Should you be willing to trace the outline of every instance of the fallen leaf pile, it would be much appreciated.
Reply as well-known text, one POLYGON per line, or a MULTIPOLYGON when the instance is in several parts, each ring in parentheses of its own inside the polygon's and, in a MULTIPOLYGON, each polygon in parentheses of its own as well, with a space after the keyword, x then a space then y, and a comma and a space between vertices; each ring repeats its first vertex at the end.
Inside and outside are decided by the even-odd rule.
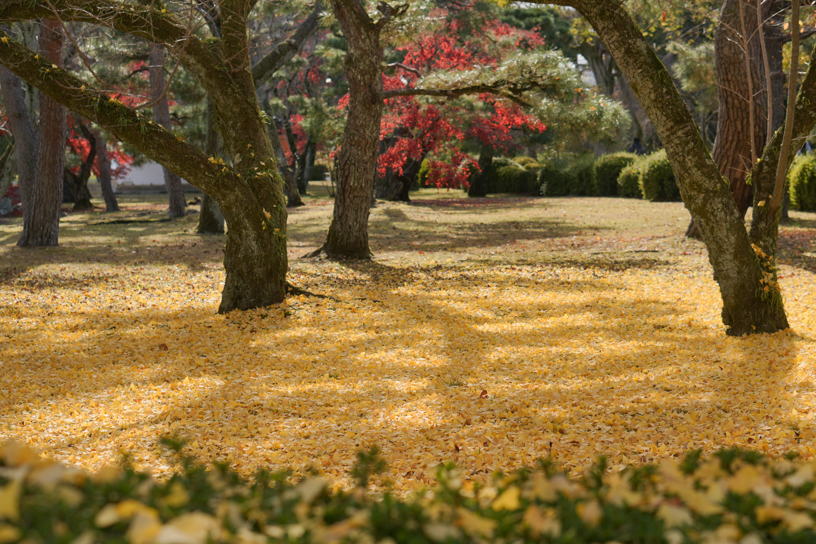
MULTIPOLYGON (((431 483, 438 463, 454 460, 466 480, 487 480, 492 472, 513 470, 549 456, 575 476, 605 454, 613 471, 666 458, 680 458, 692 449, 741 446, 778 457, 791 449, 807 460, 816 456, 816 403, 814 273, 800 262, 782 266, 780 281, 793 330, 772 335, 726 338, 720 318, 721 302, 701 243, 681 239, 686 219, 679 204, 662 205, 610 199, 514 200, 503 210, 500 206, 378 205, 372 218, 372 244, 377 260, 366 263, 295 259, 319 243, 331 206, 308 207, 290 216, 291 283, 332 298, 298 296, 270 308, 216 315, 224 275, 218 239, 191 235, 192 223, 86 227, 66 225, 60 249, 35 251, 15 249, 10 226, 0 236, 0 439, 15 439, 52 458, 95 471, 128 451, 136 465, 165 476, 174 470, 157 440, 173 434, 188 439, 186 451, 205 462, 220 458, 246 476, 263 467, 304 471, 309 465, 343 482, 358 450, 377 443, 389 465, 383 477, 402 493, 431 483), (623 207, 637 207, 639 232, 617 223, 632 214, 623 207)), ((806 228, 796 230, 799 255, 813 250, 806 228)))

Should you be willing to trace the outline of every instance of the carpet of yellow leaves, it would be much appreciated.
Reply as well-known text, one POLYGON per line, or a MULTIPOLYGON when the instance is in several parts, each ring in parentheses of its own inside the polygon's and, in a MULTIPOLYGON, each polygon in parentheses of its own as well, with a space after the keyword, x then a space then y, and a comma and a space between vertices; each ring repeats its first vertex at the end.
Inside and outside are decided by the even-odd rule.
MULTIPOLYGON (((603 453, 615 468, 684 454, 691 449, 739 445, 778 455, 794 449, 807 459, 816 456, 816 408, 814 275, 805 261, 813 247, 806 219, 783 232, 783 246, 800 257, 781 267, 781 281, 793 329, 788 332, 737 339, 724 337, 719 298, 701 243, 681 239, 686 216, 681 205, 595 199, 527 200, 469 208, 451 200, 411 205, 379 205, 372 219, 373 247, 379 259, 368 264, 293 259, 292 283, 333 298, 295 297, 278 307, 219 316, 216 312, 224 273, 218 261, 220 240, 190 234, 193 223, 87 227, 80 218, 63 226, 63 247, 43 252, 13 248, 15 225, 1 225, 0 267, 0 440, 16 439, 51 457, 95 470, 129 451, 137 465, 153 467, 159 474, 172 469, 157 439, 172 433, 189 439, 188 450, 202 460, 225 459, 247 475, 260 467, 305 469, 309 465, 342 480, 360 448, 379 443, 390 465, 385 475, 400 492, 430 483, 439 461, 454 460, 468 477, 481 480, 494 470, 511 470, 550 455, 576 475, 603 453)), ((289 220, 293 258, 318 244, 331 207, 321 203, 294 212, 289 220)))

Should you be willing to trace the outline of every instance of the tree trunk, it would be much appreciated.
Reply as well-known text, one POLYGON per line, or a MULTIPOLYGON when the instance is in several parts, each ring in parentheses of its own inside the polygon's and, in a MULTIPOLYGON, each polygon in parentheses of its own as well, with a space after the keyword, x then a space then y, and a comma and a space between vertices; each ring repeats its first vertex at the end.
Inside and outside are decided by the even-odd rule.
POLYGON ((409 194, 411 188, 416 181, 423 161, 427 155, 427 151, 423 151, 418 158, 409 158, 403 168, 402 174, 395 176, 396 192, 390 196, 390 201, 405 202, 411 202, 409 194))
POLYGON ((120 211, 117 200, 113 191, 110 162, 106 147, 106 141, 100 131, 95 131, 94 136, 96 144, 98 172, 98 179, 102 193, 106 206, 106 212, 111 212, 120 211))
MULTIPOLYGON (((769 34, 773 25, 767 25, 760 31, 757 24, 757 0, 725 0, 715 35, 715 52, 719 102, 717 131, 712 155, 722 175, 728 180, 740 213, 744 217, 753 199, 753 187, 747 183, 747 178, 756 161, 752 154, 750 113, 752 104, 754 115, 753 140, 757 156, 767 143, 767 124, 768 114, 765 69, 760 41, 762 32, 769 34), (745 51, 743 45, 743 31, 748 42, 747 54, 750 64, 750 74, 746 73, 745 51)), ((766 41, 771 72, 782 72, 781 41, 771 39, 766 41)), ((771 9, 779 8, 766 1, 763 7, 763 20, 772 15, 771 9)), ((699 237, 699 233, 692 219, 686 233, 689 237, 699 237)), ((772 116, 773 131, 780 127, 784 117, 772 116)))
MULTIPOLYGON (((149 57, 149 72, 151 88, 151 97, 155 104, 153 108, 153 121, 167 130, 172 131, 171 121, 168 100, 165 92, 164 61, 164 51, 160 45, 151 45, 149 57)), ((182 187, 182 182, 180 176, 163 166, 164 180, 169 198, 169 215, 171 219, 179 218, 186 216, 186 202, 182 187)))
MULTIPOLYGON (((304 205, 299 192, 292 169, 287 160, 280 138, 277 127, 277 123, 274 122, 269 124, 267 132, 276 157, 279 170, 283 178, 285 185, 285 192, 287 199, 287 207, 298 207, 304 205)), ((267 111, 271 111, 267 103, 265 103, 267 111)))
POLYGON ((489 182, 490 171, 495 151, 494 146, 488 143, 483 143, 480 151, 479 162, 480 173, 476 175, 468 190, 468 197, 485 197, 487 194, 489 182))
POLYGON ((307 194, 308 183, 311 179, 312 172, 315 162, 315 158, 317 143, 310 137, 308 138, 305 155, 305 164, 302 175, 298 181, 298 189, 301 195, 307 194))
POLYGON ((29 112, 21 80, 6 68, 0 64, 0 83, 10 130, 16 142, 16 153, 18 172, 18 181, 21 195, 21 206, 24 211, 32 208, 32 200, 34 181, 36 175, 39 144, 39 134, 34 125, 29 112))
MULTIPOLYGON (((200 208, 199 220, 197 230, 199 234, 224 234, 224 218, 216 201, 204 192, 200 208)), ((207 133, 206 154, 210 157, 219 157, 219 134, 216 128, 217 124, 217 115, 210 99, 208 100, 207 109, 207 133)))
POLYGON ((382 48, 380 44, 380 28, 371 21, 361 0, 332 0, 331 4, 348 43, 348 52, 345 62, 345 69, 349 83, 350 97, 348 118, 336 159, 337 190, 334 205, 334 212, 323 251, 332 258, 346 258, 367 259, 371 257, 367 227, 376 173, 377 150, 380 137, 380 124, 383 110, 382 89, 382 48))
POLYGON ((64 169, 64 187, 69 189, 72 203, 74 203, 73 210, 93 209, 93 205, 91 201, 91 194, 88 188, 88 183, 96 156, 96 140, 94 135, 80 122, 78 125, 83 135, 89 143, 90 148, 88 155, 82 163, 79 171, 76 175, 67 168, 64 169))
MULTIPOLYGON (((40 142, 37 159, 37 166, 28 209, 23 208, 23 232, 16 245, 22 247, 58 246, 59 222, 62 201, 63 175, 65 160, 65 143, 67 132, 67 117, 65 108, 48 96, 40 96, 40 142)), ((54 66, 63 67, 63 39, 58 21, 45 19, 41 24, 40 35, 40 51, 54 66)))
POLYGON ((587 18, 614 56, 619 68, 627 78, 662 139, 674 171, 683 200, 702 233, 723 301, 722 317, 729 335, 741 335, 756 332, 773 332, 789 327, 782 304, 763 299, 763 270, 752 248, 740 213, 729 187, 722 178, 702 139, 690 113, 667 71, 621 5, 603 0, 577 0, 571 3, 587 18))

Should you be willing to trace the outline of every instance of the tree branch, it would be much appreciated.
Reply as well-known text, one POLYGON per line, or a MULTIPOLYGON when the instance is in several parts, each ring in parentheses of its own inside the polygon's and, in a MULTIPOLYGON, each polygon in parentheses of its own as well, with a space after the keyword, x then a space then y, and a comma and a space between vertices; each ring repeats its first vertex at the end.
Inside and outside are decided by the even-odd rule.
POLYGON ((483 85, 474 85, 456 89, 444 90, 413 88, 396 89, 383 92, 381 96, 385 100, 392 98, 403 96, 433 96, 449 98, 456 98, 465 95, 487 93, 496 95, 510 100, 524 107, 531 107, 531 104, 525 101, 518 96, 493 86, 483 85))
POLYGON ((220 60, 197 37, 189 32, 187 27, 174 20, 172 16, 150 6, 117 3, 109 0, 3 0, 0 4, 0 20, 9 22, 31 20, 42 18, 54 18, 52 9, 59 12, 62 21, 85 22, 105 26, 143 39, 149 42, 161 44, 173 49, 183 44, 182 62, 193 74, 207 91, 213 88, 222 88, 231 83, 223 71, 219 70, 220 60))
POLYGON ((400 68, 406 71, 413 73, 418 77, 422 77, 420 72, 416 69, 403 64, 399 62, 395 62, 387 65, 387 67, 392 68, 400 68))
POLYGON ((86 83, 69 72, 55 67, 48 61, 10 38, 7 33, 0 30, 0 62, 12 72, 64 106, 80 114, 134 147, 147 156, 178 174, 183 175, 206 192, 214 196, 228 191, 228 185, 219 181, 226 178, 240 184, 241 180, 230 169, 211 162, 202 152, 120 102, 110 97, 102 90, 86 88, 86 83))
POLYGON ((252 68, 252 75, 256 86, 260 85, 270 77, 295 55, 301 50, 305 42, 317 31, 324 8, 323 1, 319 0, 315 4, 314 9, 307 19, 302 22, 290 37, 280 43, 252 68))

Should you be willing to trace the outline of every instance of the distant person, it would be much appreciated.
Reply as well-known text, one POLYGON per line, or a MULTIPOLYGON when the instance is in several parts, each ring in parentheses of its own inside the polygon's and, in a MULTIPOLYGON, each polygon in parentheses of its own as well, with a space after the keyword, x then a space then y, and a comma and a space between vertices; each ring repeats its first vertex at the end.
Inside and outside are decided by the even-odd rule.
POLYGON ((813 152, 813 148, 808 140, 806 140, 804 145, 800 149, 797 153, 798 155, 805 154, 809 154, 813 152))
POLYGON ((646 149, 639 138, 635 137, 632 144, 628 149, 628 152, 632 153, 636 153, 638 155, 646 155, 646 149))

